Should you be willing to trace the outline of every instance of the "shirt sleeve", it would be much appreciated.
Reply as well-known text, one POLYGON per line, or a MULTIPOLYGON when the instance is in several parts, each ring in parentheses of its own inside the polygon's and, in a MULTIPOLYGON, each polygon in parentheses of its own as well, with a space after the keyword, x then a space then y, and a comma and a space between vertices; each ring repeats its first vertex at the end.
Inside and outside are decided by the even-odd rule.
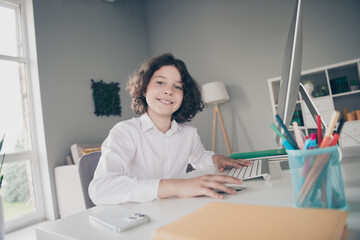
POLYGON ((215 153, 211 151, 206 151, 197 132, 197 129, 195 128, 193 137, 192 146, 192 155, 190 159, 190 162, 192 166, 196 169, 198 168, 202 168, 208 166, 215 166, 215 165, 212 160, 212 157, 215 153))
POLYGON ((89 186, 89 195, 95 205, 108 204, 118 204, 126 202, 141 202, 150 201, 157 198, 158 188, 160 179, 138 179, 135 177, 126 176, 127 169, 134 156, 136 149, 135 150, 134 137, 132 131, 132 126, 119 123, 110 131, 109 135, 103 143, 102 146, 102 154, 100 158, 99 163, 95 172, 94 177, 89 186))

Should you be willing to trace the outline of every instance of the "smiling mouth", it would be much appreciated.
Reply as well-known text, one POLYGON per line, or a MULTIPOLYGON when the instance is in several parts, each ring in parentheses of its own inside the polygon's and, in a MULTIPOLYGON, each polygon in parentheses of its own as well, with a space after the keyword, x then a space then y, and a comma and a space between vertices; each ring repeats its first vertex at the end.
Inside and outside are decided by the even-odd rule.
POLYGON ((164 104, 171 105, 169 104, 173 104, 173 102, 161 99, 156 99, 159 101, 164 104))

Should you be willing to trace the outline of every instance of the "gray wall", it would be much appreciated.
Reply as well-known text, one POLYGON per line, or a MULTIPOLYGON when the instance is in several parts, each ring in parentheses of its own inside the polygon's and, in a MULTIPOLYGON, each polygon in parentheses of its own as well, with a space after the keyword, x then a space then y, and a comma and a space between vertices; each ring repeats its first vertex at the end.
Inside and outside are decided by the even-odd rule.
MULTIPOLYGON (((274 134, 269 126, 273 121, 267 79, 280 76, 285 46, 295 1, 283 0, 206 0, 146 0, 146 10, 148 35, 151 55, 159 54, 165 51, 173 52, 187 63, 190 71, 200 85, 213 81, 224 81, 228 89, 231 101, 220 105, 220 109, 222 113, 233 150, 235 152, 269 149, 275 147, 274 134)), ((303 0, 303 70, 314 68, 360 57, 360 29, 358 25, 360 21, 360 1, 356 0, 337 1, 333 0, 303 0)), ((207 148, 211 148, 212 124, 212 106, 211 105, 193 120, 192 124, 197 127, 204 144, 207 148)), ((221 132, 217 131, 216 152, 227 153, 221 132)))
MULTIPOLYGON (((169 51, 186 62, 191 73, 201 85, 207 82, 219 80, 224 81, 228 88, 231 101, 220 106, 234 152, 266 149, 275 147, 272 131, 269 126, 272 122, 272 114, 268 90, 267 79, 280 75, 285 44, 295 1, 279 0, 119 0, 112 4, 97 0, 34 0, 35 27, 36 31, 40 83, 50 175, 53 187, 53 168, 64 163, 65 155, 69 153, 69 146, 74 143, 96 143, 103 140, 112 126, 117 122, 134 116, 130 109, 130 100, 125 90, 126 79, 144 60, 150 56, 169 51), (90 85, 90 78, 107 81, 120 81, 120 89, 123 117, 96 117, 93 113, 93 106, 90 85)), ((356 0, 337 1, 333 0, 304 0, 303 5, 304 18, 303 49, 303 70, 360 57, 360 32, 358 24, 360 20, 360 2, 356 0)), ((212 108, 207 108, 190 123, 198 127, 200 135, 206 148, 211 149, 212 108)), ((227 153, 222 136, 218 134, 216 151, 222 153, 227 153)))
MULTIPOLYGON (((53 175, 54 167, 65 164, 65 155, 69 153, 70 145, 74 143, 98 143, 104 140, 112 126, 121 120, 127 119, 133 116, 130 106, 130 98, 125 90, 127 77, 149 56, 149 51, 145 26, 143 4, 141 0, 121 1, 111 4, 98 0, 34 0, 34 12, 38 57, 39 74, 45 132, 53 199, 55 198, 53 175), (94 112, 90 79, 98 80, 102 79, 106 82, 120 82, 120 91, 122 110, 122 117, 95 117, 94 112)), ((55 200, 55 210, 57 205, 55 200)))

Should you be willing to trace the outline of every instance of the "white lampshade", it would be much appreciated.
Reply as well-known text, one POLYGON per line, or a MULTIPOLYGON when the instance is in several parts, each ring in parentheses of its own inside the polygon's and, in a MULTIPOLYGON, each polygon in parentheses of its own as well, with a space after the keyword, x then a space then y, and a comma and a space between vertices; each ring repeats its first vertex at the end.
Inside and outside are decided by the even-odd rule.
POLYGON ((226 102, 230 100, 230 98, 227 91, 225 86, 223 82, 219 81, 215 82, 208 83, 203 85, 202 88, 203 99, 205 103, 210 104, 214 104, 226 102))

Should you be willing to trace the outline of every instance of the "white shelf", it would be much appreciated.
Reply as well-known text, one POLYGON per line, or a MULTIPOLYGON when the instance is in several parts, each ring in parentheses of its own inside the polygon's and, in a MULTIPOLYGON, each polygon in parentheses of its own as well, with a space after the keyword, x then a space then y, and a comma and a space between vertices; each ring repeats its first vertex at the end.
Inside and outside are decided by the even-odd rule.
MULTIPOLYGON (((334 64, 313 69, 302 71, 301 76, 301 82, 310 81, 314 84, 314 91, 312 95, 314 103, 321 114, 327 123, 330 122, 325 118, 328 118, 334 110, 341 111, 346 108, 349 112, 357 110, 360 110, 360 103, 359 99, 360 90, 350 91, 350 82, 356 81, 359 87, 360 85, 360 58, 348 61, 334 64), (322 96, 317 97, 315 96, 321 93, 326 93, 322 96), (320 92, 321 87, 324 90, 320 92), (341 90, 346 91, 348 92, 341 92, 341 90), (332 93, 336 91, 340 93, 332 93)), ((301 115, 303 120, 304 126, 300 127, 308 134, 309 130, 316 128, 316 125, 309 113, 305 103, 303 103, 301 98, 297 102, 297 110, 301 111, 301 115)), ((275 117, 276 111, 281 77, 275 77, 268 80, 269 91, 271 100, 273 114, 275 117)), ((292 130, 291 126, 288 130, 292 130)))
POLYGON ((360 90, 355 90, 357 91, 351 91, 343 93, 335 94, 332 95, 334 98, 344 96, 355 94, 360 93, 360 90))

